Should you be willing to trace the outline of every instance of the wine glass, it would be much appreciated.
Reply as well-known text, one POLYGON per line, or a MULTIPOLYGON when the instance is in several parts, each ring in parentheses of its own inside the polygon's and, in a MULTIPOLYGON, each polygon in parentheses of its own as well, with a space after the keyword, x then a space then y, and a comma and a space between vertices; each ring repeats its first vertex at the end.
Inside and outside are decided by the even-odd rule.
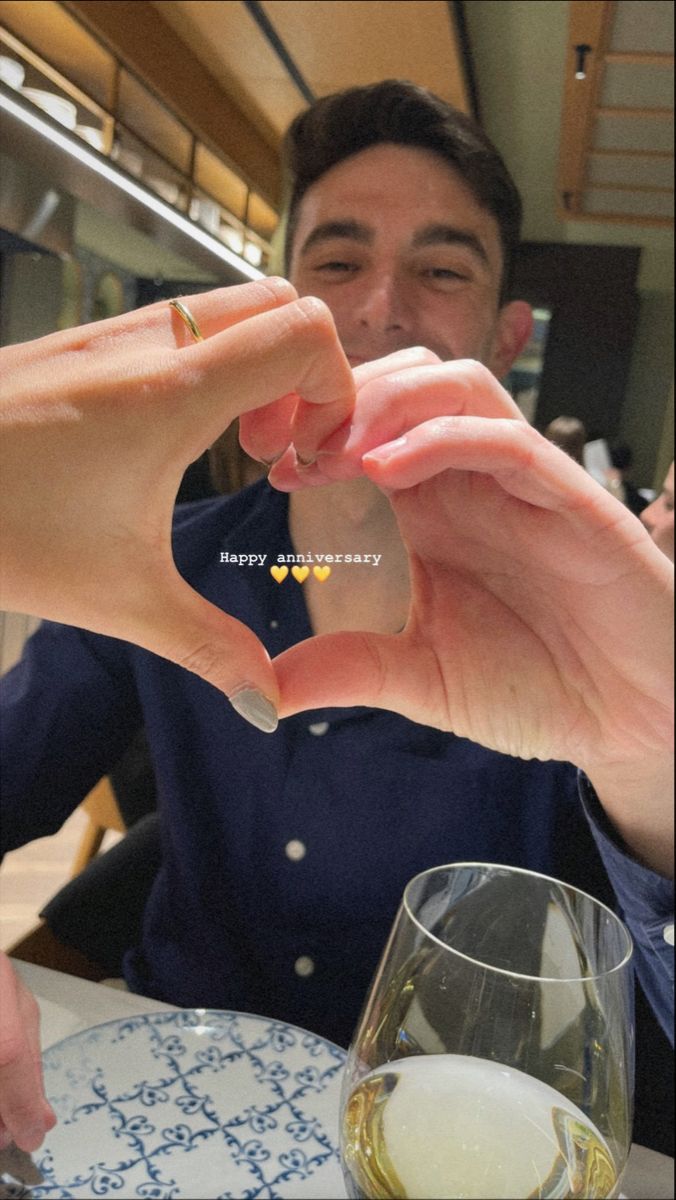
POLYGON ((430 869, 409 882, 348 1055, 341 1105, 341 1154, 347 1190, 351 1198, 470 1198, 579 1197, 588 1200, 617 1196, 631 1141, 633 1082, 633 1021, 632 942, 623 924, 607 907, 574 887, 537 873, 499 865, 463 862, 430 869))

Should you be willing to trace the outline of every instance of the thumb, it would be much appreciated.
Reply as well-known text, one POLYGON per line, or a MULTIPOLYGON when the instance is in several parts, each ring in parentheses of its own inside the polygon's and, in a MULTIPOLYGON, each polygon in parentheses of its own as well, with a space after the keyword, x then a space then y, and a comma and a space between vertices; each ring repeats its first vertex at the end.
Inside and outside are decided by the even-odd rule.
POLYGON ((278 720, 279 690, 269 655, 260 641, 248 626, 225 613, 199 595, 179 576, 169 591, 165 586, 162 592, 162 604, 158 611, 144 623, 144 627, 129 630, 122 636, 196 674, 224 693, 238 713, 263 732, 275 732, 278 720))
POLYGON ((309 708, 364 706, 386 708, 421 721, 423 709, 429 707, 429 678, 425 681, 424 664, 405 634, 389 635, 361 632, 344 632, 313 637, 295 645, 273 660, 281 698, 280 714, 284 717, 309 708))

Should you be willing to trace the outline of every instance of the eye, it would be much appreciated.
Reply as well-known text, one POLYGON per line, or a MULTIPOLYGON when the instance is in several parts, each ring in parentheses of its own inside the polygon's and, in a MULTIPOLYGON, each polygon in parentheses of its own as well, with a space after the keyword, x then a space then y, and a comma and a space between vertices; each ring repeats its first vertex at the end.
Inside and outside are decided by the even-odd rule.
POLYGON ((317 264, 314 268, 315 271, 320 271, 329 273, 344 274, 352 273, 358 269, 358 264, 344 260, 329 260, 325 262, 317 264))
POLYGON ((470 277, 465 271, 442 265, 423 266, 419 273, 421 279, 430 286, 443 290, 451 290, 469 281, 470 277))
POLYGON ((461 273, 450 268, 444 267, 432 267, 424 269, 423 274, 429 275, 436 278, 446 278, 463 279, 467 277, 461 273))
POLYGON ((467 280, 468 276, 462 274, 462 271, 455 271, 449 266, 424 266, 422 274, 433 280, 467 280))

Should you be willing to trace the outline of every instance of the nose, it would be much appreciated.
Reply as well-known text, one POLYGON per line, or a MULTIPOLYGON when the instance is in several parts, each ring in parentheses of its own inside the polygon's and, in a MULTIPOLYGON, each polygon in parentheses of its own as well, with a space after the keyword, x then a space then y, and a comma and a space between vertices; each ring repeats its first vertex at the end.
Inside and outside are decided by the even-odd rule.
POLYGON ((379 333, 408 331, 411 326, 411 320, 401 285, 394 271, 364 280, 354 311, 355 318, 362 328, 379 333))

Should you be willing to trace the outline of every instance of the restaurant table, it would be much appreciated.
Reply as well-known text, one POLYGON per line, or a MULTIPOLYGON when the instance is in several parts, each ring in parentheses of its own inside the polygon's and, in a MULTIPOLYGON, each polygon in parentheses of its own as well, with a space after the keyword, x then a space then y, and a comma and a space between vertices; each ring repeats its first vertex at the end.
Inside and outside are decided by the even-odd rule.
MULTIPOLYGON (((41 1013, 41 1037, 43 1049, 71 1035, 101 1023, 139 1014, 179 1011, 171 1006, 106 985, 93 983, 32 964, 16 962, 15 967, 38 1001, 41 1013)), ((623 1194, 631 1200, 674 1200, 674 1160, 638 1145, 633 1145, 622 1184, 623 1194)))

